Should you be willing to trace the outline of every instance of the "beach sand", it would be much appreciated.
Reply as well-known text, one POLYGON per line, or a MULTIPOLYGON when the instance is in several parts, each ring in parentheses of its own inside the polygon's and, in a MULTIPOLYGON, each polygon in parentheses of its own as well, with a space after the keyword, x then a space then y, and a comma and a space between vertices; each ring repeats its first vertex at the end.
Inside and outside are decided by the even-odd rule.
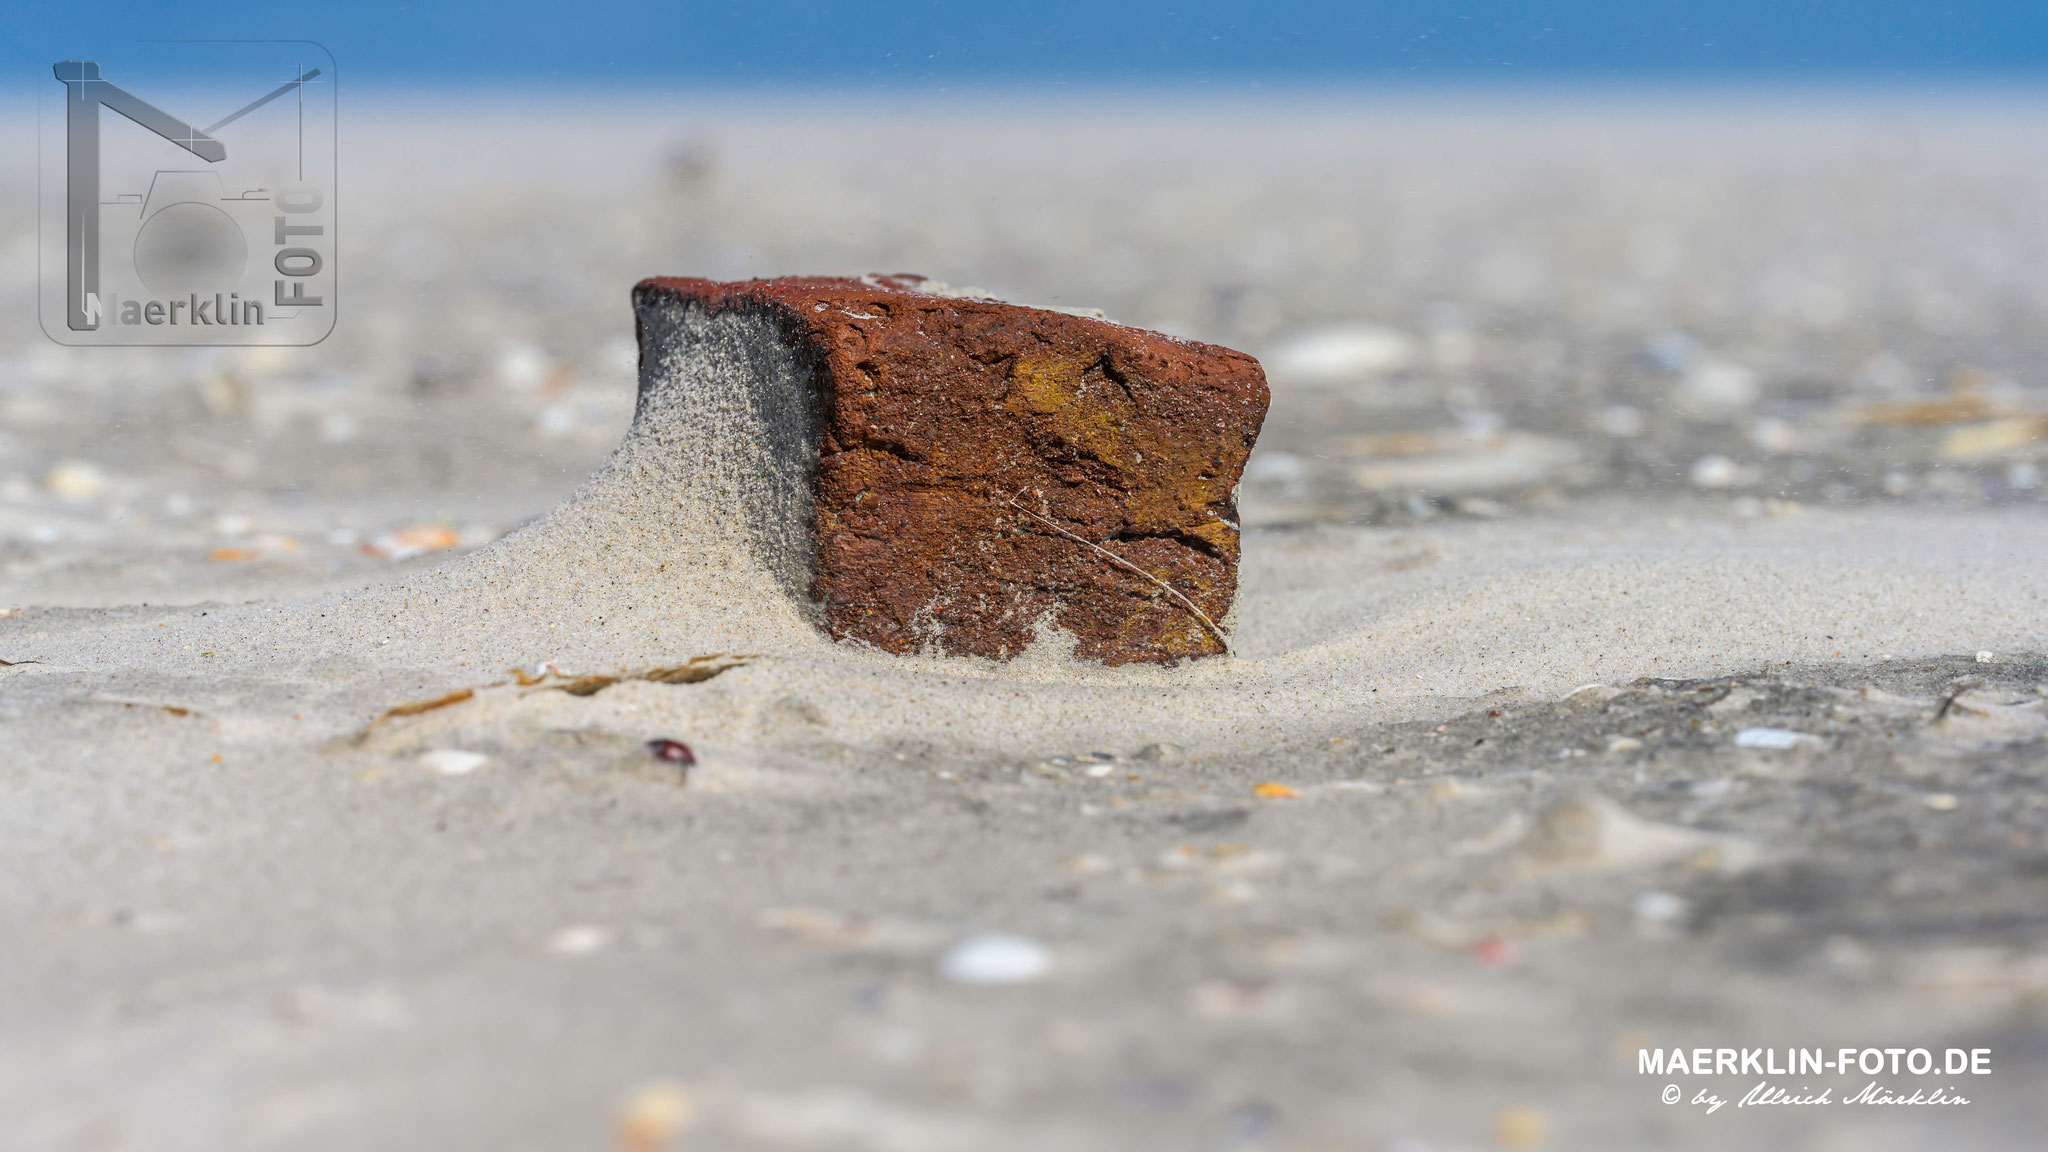
POLYGON ((33 342, 33 261, 10 263, 0 416, 0 697, 0 1126, 20 1148, 950 1148, 2028 1147, 2045 1124, 2048 837, 2048 417, 2044 106, 2029 96, 1777 95, 1706 103, 1456 100, 964 109, 683 107, 625 125, 599 107, 549 114, 558 155, 522 157, 483 111, 426 120, 374 109, 345 124, 347 314, 330 345, 301 351, 73 352, 33 342), (628 288, 640 275, 914 272, 1245 348, 1268 365, 1274 410, 1243 487, 1245 547, 1233 658, 1111 669, 1074 660, 1053 633, 1013 663, 885 656, 825 640, 746 547, 748 482, 699 437, 707 376, 657 365, 636 413, 628 288), (1705 1108, 1660 1102, 1668 1079, 1737 1099, 1757 1078, 1639 1075, 1641 1047, 1990 1047, 1994 1077, 1879 1079, 1970 1096, 1953 1108, 1705 1108), (686 741, 694 768, 651 754, 654 739, 686 741))

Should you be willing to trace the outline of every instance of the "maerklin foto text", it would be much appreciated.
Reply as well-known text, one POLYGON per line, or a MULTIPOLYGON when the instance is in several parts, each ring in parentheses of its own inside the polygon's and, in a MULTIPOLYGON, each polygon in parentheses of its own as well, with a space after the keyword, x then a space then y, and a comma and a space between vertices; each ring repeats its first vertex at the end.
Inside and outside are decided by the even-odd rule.
POLYGON ((123 299, 117 295, 87 294, 87 314, 96 323, 104 320, 124 326, 171 326, 263 325, 266 320, 264 303, 257 300, 244 300, 236 293, 216 293, 208 299, 190 293, 185 299, 159 300, 123 299))

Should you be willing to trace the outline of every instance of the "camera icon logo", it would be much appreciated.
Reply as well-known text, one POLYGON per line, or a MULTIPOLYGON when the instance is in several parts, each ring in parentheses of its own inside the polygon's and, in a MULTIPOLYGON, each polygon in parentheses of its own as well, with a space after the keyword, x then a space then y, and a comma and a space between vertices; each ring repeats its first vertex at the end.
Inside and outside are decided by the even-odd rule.
POLYGON ((61 60, 52 67, 63 97, 42 101, 39 315, 45 332, 60 343, 76 345, 311 345, 331 333, 336 315, 335 138, 334 62, 322 47, 303 41, 213 41, 144 44, 123 55, 119 73, 95 60, 61 60), (219 113, 202 127, 193 110, 219 113), (231 104, 221 94, 238 90, 247 98, 231 104))

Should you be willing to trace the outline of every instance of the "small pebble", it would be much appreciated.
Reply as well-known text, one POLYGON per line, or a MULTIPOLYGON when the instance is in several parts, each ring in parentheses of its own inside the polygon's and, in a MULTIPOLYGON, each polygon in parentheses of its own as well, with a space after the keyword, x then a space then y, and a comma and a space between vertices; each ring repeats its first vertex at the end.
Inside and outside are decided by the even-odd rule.
POLYGON ((1067 872, 1078 875, 1092 875, 1108 871, 1113 865, 1109 858, 1098 853, 1086 851, 1082 851, 1071 856, 1061 866, 1067 872))
POLYGON ((1339 382, 1406 369, 1416 358, 1416 343, 1402 331, 1371 324, 1352 323, 1295 333, 1261 355, 1269 372, 1278 378, 1318 382, 1339 382))
POLYGON ((1090 765, 1084 770, 1086 776, 1090 778, 1099 779, 1107 777, 1115 772, 1115 766, 1110 763, 1095 763, 1090 765))
POLYGON ((1991 651, 1985 650, 1981 650, 1975 653, 1975 660, 1979 663, 1991 663, 1994 659, 1994 655, 1991 651))
POLYGON ((1693 484, 1703 488, 1723 488, 1733 486, 1741 482, 1742 475, 1739 466, 1726 456, 1711 454, 1698 459, 1691 470, 1690 477, 1693 484))
POLYGON ((1259 892, 1256 886, 1243 879, 1226 879, 1211 884, 1206 893, 1209 899, 1218 904, 1235 906, 1251 904, 1259 900, 1259 892))
POLYGON ((1781 729, 1754 727, 1741 730, 1735 738, 1735 745, 1741 748, 1775 750, 1789 750, 1812 738, 1804 734, 1781 729))
POLYGON ((1636 817, 1608 799, 1587 793, 1558 803, 1543 812, 1519 843, 1519 853, 1529 866, 1539 869, 1613 869, 1651 867, 1686 858, 1730 868, 1739 866, 1748 854, 1741 841, 1680 826, 1661 824, 1636 817))
POLYGON ((499 382, 509 389, 520 392, 534 391, 546 380, 550 367, 549 359, 542 351, 527 345, 515 344, 502 349, 496 365, 496 374, 499 382))
POLYGON ((66 460, 60 462, 51 469, 46 478, 46 486, 51 493, 66 501, 83 502, 95 499, 104 494, 109 486, 109 477, 101 468, 91 462, 80 460, 66 460))
POLYGON ((1007 985, 1033 982, 1045 978, 1051 970, 1051 955, 1044 945, 1025 937, 1001 933, 979 933, 959 940, 942 953, 937 962, 938 972, 946 978, 961 983, 979 985, 1007 985))
POLYGON ((1670 892, 1651 890, 1638 893, 1633 902, 1633 911, 1638 924, 1646 928, 1664 928, 1683 920, 1691 909, 1687 900, 1670 892))
POLYGON ((1959 800, 1955 795, 1948 793, 1933 793, 1924 797, 1923 802, 1929 809, 1939 812, 1953 811, 1959 806, 1959 800))
POLYGON ((1512 940, 1497 935, 1490 935, 1478 941, 1471 946, 1470 953, 1474 960, 1483 965, 1490 967, 1503 967, 1513 964, 1519 957, 1519 950, 1512 940))
POLYGON ((1261 799, 1290 799, 1297 798, 1299 794, 1296 790, 1284 784, 1273 782, 1263 782, 1254 786, 1252 790, 1254 796, 1261 799))
POLYGON ((1754 373, 1742 365, 1713 360, 1699 360, 1689 367, 1675 393, 1681 408, 1719 410, 1740 409, 1754 403, 1759 393, 1759 384, 1754 373))
POLYGON ((1495 1117, 1493 1125, 1494 1136, 1497 1142, 1506 1147, 1519 1149, 1534 1148, 1544 1140, 1546 1129, 1546 1119, 1541 1110, 1523 1107, 1504 1110, 1495 1117))
POLYGON ((363 552, 381 558, 396 560, 409 559, 429 552, 458 547, 460 542, 454 530, 446 524, 424 523, 411 525, 389 532, 379 533, 360 546, 363 552))
POLYGON ((445 776, 460 776, 470 774, 487 763, 490 758, 485 754, 459 749, 436 749, 421 754, 418 759, 422 766, 437 774, 445 776))
POLYGON ((1488 793, 1487 789, 1453 777, 1440 777, 1430 781, 1425 794, 1431 801, 1441 803, 1485 797, 1488 793))
POLYGON ((619 1111, 615 1137, 620 1152, 660 1152, 671 1147, 679 1136, 692 1125, 697 1113, 696 1104, 687 1086, 671 1081, 661 1081, 641 1087, 625 1100, 619 1111))
POLYGON ((549 939, 546 946, 548 952, 559 955, 588 955, 602 950, 610 943, 611 933, 603 927, 592 925, 571 925, 558 930, 549 939))
POLYGON ((685 768, 695 766, 697 762, 692 749, 682 741, 666 738, 657 738, 649 741, 647 746, 652 756, 659 761, 681 765, 685 768))

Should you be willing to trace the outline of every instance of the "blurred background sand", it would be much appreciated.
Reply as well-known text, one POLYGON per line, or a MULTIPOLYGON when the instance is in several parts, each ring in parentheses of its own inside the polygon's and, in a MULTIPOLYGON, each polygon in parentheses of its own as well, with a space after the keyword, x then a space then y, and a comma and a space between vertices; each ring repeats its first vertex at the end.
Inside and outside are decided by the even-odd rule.
POLYGON ((1267 363, 1277 401, 1245 492, 1254 522, 1270 527, 1488 517, 1567 500, 1652 492, 1737 518, 1866 505, 2034 506, 2044 497, 2040 440, 2048 393, 2034 376, 2048 310, 2039 104, 2019 95, 1705 99, 1608 95, 1258 103, 1212 106, 930 108, 877 96, 863 109, 714 101, 642 114, 596 109, 407 117, 393 108, 352 109, 345 132, 343 329, 316 349, 67 352, 34 338, 32 196, 10 196, 5 423, 0 449, 0 594, 22 602, 109 603, 354 578, 376 552, 474 546, 553 502, 614 445, 630 414, 633 353, 624 289, 644 273, 727 276, 907 269, 1031 302, 1102 307, 1114 318, 1251 350, 1267 363))

